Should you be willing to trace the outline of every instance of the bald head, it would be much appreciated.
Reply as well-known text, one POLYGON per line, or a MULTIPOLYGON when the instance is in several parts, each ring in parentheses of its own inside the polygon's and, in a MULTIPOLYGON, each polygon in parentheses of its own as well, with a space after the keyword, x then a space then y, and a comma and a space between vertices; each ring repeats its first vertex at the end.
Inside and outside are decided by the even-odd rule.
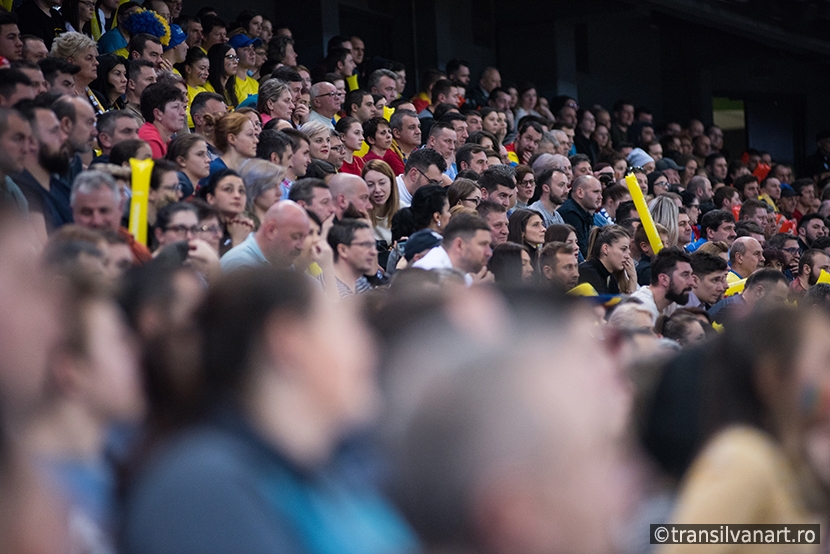
POLYGON ((337 219, 342 219, 350 206, 355 210, 364 214, 368 212, 371 208, 371 203, 369 197, 369 190, 367 184, 362 178, 355 175, 343 173, 339 173, 333 177, 329 183, 329 187, 334 201, 337 219))
POLYGON ((763 248, 757 239, 750 237, 740 237, 735 240, 730 249, 730 263, 733 271, 742 277, 746 278, 758 269, 763 268, 763 264, 765 260, 763 256, 763 248))
POLYGON ((584 209, 590 213, 599 210, 602 204, 602 186, 598 179, 589 175, 584 175, 577 178, 573 183, 572 192, 573 199, 584 209))
POLYGON ((288 200, 284 200, 276 203, 269 208, 263 218, 262 224, 256 234, 256 239, 259 246, 267 260, 276 267, 289 267, 302 251, 305 239, 310 230, 310 221, 304 209, 295 202, 288 200))

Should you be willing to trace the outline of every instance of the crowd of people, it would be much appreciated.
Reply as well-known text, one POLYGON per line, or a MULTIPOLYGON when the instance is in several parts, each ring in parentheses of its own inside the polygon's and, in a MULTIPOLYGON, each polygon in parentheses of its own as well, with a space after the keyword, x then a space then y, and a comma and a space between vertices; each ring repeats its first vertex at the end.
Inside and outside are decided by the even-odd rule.
POLYGON ((26 0, 0 15, 0 400, 0 552, 185 553, 643 552, 649 548, 649 523, 827 523, 830 503, 830 270, 830 132, 818 134, 816 153, 794 165, 761 151, 727 152, 722 129, 699 121, 655 123, 651 110, 624 99, 607 109, 568 96, 544 97, 531 82, 503 82, 498 68, 485 67, 474 80, 471 63, 457 59, 422 73, 418 94, 406 96, 407 68, 353 36, 333 36, 322 61, 305 67, 290 30, 246 9, 229 24, 211 7, 190 15, 181 0, 26 0), (139 187, 136 160, 153 160, 147 195, 139 187))

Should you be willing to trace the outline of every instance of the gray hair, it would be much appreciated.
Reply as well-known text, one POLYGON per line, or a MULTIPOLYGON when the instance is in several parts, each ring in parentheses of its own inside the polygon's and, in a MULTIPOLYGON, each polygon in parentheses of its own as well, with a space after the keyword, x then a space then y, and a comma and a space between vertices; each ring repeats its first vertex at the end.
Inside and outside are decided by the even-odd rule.
POLYGON ((80 173, 75 179, 73 183, 70 198, 70 206, 74 206, 76 201, 77 194, 87 194, 98 191, 104 188, 108 188, 113 194, 116 204, 120 204, 121 200, 121 192, 119 186, 111 175, 97 170, 87 170, 80 173))
POLYGON ((251 158, 242 163, 239 169, 239 173, 246 188, 247 207, 248 211, 252 212, 255 199, 259 196, 280 185, 286 174, 286 169, 276 164, 262 159, 255 158, 251 158))
POLYGON ((401 130, 403 125, 403 118, 407 116, 411 117, 418 118, 418 114, 414 111, 405 109, 396 109, 392 115, 390 119, 390 128, 392 129, 401 130))
POLYGON ((287 83, 275 78, 271 78, 262 83, 259 88, 257 104, 257 108, 260 113, 269 113, 269 111, 266 104, 268 100, 275 101, 285 92, 291 92, 287 83))
POLYGON ((647 309, 644 305, 633 301, 628 301, 615 308, 608 320, 608 325, 615 328, 623 330, 632 330, 640 327, 638 319, 638 315, 642 314, 647 315, 654 325, 654 316, 652 312, 647 309))
POLYGON ((305 134, 310 139, 314 136, 321 133, 326 133, 328 137, 331 130, 330 126, 328 126, 319 121, 308 121, 300 126, 298 130, 305 134))
POLYGON ((313 102, 316 98, 322 94, 327 94, 322 90, 327 87, 324 86, 327 85, 334 87, 334 85, 327 81, 323 81, 313 84, 309 92, 310 97, 310 101, 313 102))
POLYGON ((370 91, 374 88, 379 90, 379 84, 382 77, 387 77, 396 80, 397 78, 397 74, 390 70, 386 69, 377 69, 369 75, 367 83, 367 87, 370 91))
POLYGON ((50 55, 53 57, 64 59, 71 58, 77 58, 80 53, 92 47, 96 47, 97 43, 91 38, 81 33, 75 32, 66 32, 55 38, 53 42, 50 55))

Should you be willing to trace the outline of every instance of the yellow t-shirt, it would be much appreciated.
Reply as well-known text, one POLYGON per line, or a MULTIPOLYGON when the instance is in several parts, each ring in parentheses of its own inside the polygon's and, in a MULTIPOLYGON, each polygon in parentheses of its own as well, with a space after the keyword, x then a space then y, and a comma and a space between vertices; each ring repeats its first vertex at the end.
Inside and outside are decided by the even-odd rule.
POLYGON ((236 91, 238 102, 241 104, 247 97, 258 93, 259 83, 254 79, 249 77, 242 81, 237 75, 236 78, 236 91))

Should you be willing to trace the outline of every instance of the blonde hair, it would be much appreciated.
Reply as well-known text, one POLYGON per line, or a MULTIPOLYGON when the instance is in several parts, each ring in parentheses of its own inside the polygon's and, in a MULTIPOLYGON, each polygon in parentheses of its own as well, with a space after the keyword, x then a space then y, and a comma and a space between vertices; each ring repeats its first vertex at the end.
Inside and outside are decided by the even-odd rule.
POLYGON ((328 135, 330 132, 330 127, 318 121, 308 121, 300 126, 298 130, 302 132, 311 140, 313 136, 321 133, 325 133, 328 135))
POLYGON ((649 203, 649 210, 655 223, 659 223, 667 229, 669 244, 673 245, 677 243, 678 235, 678 223, 679 209, 672 198, 665 196, 658 196, 649 203))
POLYGON ((383 206, 373 206, 369 211, 370 219, 375 226, 381 218, 389 218, 390 223, 392 217, 399 207, 399 202, 396 178, 392 169, 386 162, 382 160, 375 159, 367 162, 362 171, 361 177, 365 178, 366 174, 370 171, 377 171, 390 179, 390 194, 383 206))
POLYGON ((50 56, 63 59, 72 58, 77 58, 79 54, 91 47, 96 47, 97 43, 91 38, 81 33, 75 32, 68 32, 60 35, 54 39, 50 56))
POLYGON ((224 153, 228 151, 230 147, 228 140, 228 134, 240 135, 245 124, 250 122, 250 118, 245 113, 229 113, 223 115, 216 123, 214 134, 214 140, 216 148, 224 153))

